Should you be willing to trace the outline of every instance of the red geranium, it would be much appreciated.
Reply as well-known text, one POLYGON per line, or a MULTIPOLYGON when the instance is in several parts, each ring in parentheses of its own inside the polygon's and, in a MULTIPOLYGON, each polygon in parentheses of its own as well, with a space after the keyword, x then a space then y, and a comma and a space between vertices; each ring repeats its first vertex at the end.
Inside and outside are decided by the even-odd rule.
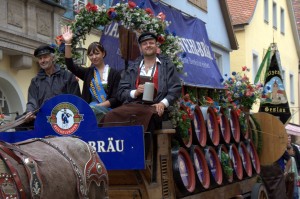
POLYGON ((166 17, 166 15, 162 12, 161 12, 157 15, 157 19, 158 18, 162 21, 164 21, 166 17))
POLYGON ((183 114, 182 117, 183 122, 185 122, 187 118, 187 115, 185 114, 183 114))
POLYGON ((111 17, 112 13, 115 13, 115 9, 113 8, 109 8, 107 12, 108 16, 111 17))
POLYGON ((157 41, 161 44, 163 44, 165 42, 165 38, 161 35, 159 35, 157 39, 157 41))
POLYGON ((63 42, 63 38, 62 35, 60 35, 56 37, 55 40, 56 44, 59 45, 63 42))
POLYGON ((152 16, 155 14, 153 12, 150 8, 146 8, 145 10, 147 14, 150 14, 148 15, 152 16))
POLYGON ((86 8, 88 11, 97 12, 98 8, 97 5, 95 5, 89 2, 86 6, 86 8))
POLYGON ((130 1, 128 3, 128 7, 132 9, 136 7, 136 4, 134 2, 130 1))

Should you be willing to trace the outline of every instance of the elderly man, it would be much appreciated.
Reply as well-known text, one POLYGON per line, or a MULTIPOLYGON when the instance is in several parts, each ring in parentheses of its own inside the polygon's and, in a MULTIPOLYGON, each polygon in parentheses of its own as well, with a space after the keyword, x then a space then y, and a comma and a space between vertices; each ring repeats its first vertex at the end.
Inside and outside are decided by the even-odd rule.
MULTIPOLYGON (((45 101, 51 98, 60 94, 72 94, 80 96, 80 90, 78 82, 73 74, 66 70, 62 69, 59 65, 55 64, 54 59, 54 48, 48 45, 40 45, 34 52, 34 56, 38 59, 38 63, 41 69, 35 77, 31 81, 28 91, 28 101, 26 107, 26 120, 25 120, 27 124, 23 124, 22 126, 32 126, 35 115, 32 113, 43 105, 45 101)), ((19 128, 21 130, 21 125, 19 128)))

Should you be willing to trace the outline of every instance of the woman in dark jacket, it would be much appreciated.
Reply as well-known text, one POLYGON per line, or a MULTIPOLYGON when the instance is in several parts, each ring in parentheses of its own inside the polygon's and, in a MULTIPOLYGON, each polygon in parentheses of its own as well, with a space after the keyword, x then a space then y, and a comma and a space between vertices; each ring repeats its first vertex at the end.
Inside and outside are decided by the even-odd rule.
POLYGON ((79 78, 84 81, 82 93, 82 98, 88 103, 89 103, 95 114, 99 122, 104 115, 112 108, 116 107, 120 104, 116 96, 117 91, 120 78, 120 73, 114 69, 105 64, 103 59, 106 55, 106 52, 103 46, 98 42, 94 42, 89 45, 87 52, 88 57, 92 64, 88 68, 76 65, 73 61, 72 56, 71 41, 72 43, 73 34, 70 27, 64 27, 63 35, 62 35, 65 42, 65 60, 67 68, 75 75, 79 78))

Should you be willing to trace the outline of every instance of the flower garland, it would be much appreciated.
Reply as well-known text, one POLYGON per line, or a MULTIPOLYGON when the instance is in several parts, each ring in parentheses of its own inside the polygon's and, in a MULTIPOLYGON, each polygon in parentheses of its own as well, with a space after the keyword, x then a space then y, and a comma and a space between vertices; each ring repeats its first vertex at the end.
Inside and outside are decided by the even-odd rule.
MULTIPOLYGON (((119 22, 128 29, 136 31, 138 33, 147 32, 151 32, 157 35, 160 46, 161 53, 169 56, 175 65, 178 71, 182 72, 183 64, 178 54, 181 53, 182 49, 180 45, 179 39, 175 32, 171 33, 167 28, 171 22, 164 21, 166 16, 161 12, 156 17, 150 8, 144 8, 144 2, 137 6, 134 2, 130 1, 127 3, 119 3, 107 9, 106 10, 105 5, 100 6, 89 3, 84 7, 78 8, 77 13, 73 22, 69 24, 74 34, 72 44, 74 57, 79 56, 74 50, 80 40, 85 40, 88 33, 94 28, 108 25, 113 22, 119 22)), ((56 47, 57 62, 64 65, 64 44, 60 35, 56 39, 58 46, 53 46, 56 47)))
MULTIPOLYGON (((249 79, 246 75, 239 72, 232 72, 232 77, 230 77, 226 80, 222 79, 223 84, 225 89, 226 89, 225 94, 225 96, 221 99, 220 100, 224 103, 226 103, 228 107, 231 106, 236 109, 241 108, 251 109, 253 104, 260 98, 263 90, 263 85, 260 83, 255 84, 255 85, 250 83, 249 79)), ((248 71, 249 73, 249 70, 245 65, 243 68, 242 66, 242 71, 248 71)))
POLYGON ((191 127, 191 122, 193 118, 194 110, 196 105, 190 98, 189 94, 186 94, 177 101, 174 105, 170 111, 169 116, 170 116, 173 127, 178 129, 180 133, 182 138, 184 138, 188 137, 188 132, 191 127))

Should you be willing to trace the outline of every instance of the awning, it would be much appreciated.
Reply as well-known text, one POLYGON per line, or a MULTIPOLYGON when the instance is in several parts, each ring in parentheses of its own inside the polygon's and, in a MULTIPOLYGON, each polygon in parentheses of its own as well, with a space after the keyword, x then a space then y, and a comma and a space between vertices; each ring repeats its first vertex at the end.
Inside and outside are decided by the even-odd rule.
MULTIPOLYGON (((204 22, 197 18, 183 15, 180 11, 170 6, 167 6, 161 3, 156 4, 149 0, 145 2, 144 8, 151 8, 156 15, 162 11, 166 16, 166 21, 172 22, 168 28, 168 31, 176 35, 180 38, 180 43, 186 56, 183 58, 184 68, 184 73, 187 75, 180 75, 185 85, 209 88, 223 88, 221 82, 222 76, 217 66, 207 33, 206 27, 204 22)), ((101 42, 108 52, 105 58, 105 63, 118 70, 124 69, 124 60, 120 57, 119 40, 115 24, 105 28, 101 37, 101 42)), ((142 0, 132 0, 139 5, 142 0)))
POLYGON ((298 136, 300 136, 300 126, 298 125, 289 123, 289 124, 285 126, 285 128, 288 134, 298 136))

